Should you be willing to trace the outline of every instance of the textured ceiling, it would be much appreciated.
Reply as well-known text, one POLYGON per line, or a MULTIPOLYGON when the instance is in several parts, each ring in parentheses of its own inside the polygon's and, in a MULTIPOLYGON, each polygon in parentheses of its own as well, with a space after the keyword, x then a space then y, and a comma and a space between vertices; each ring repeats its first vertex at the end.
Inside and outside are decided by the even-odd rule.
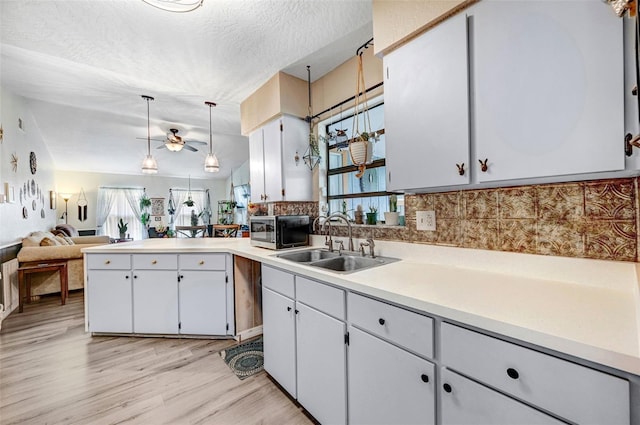
POLYGON ((163 138, 169 128, 177 128, 185 139, 209 141, 209 112, 203 101, 213 101, 219 105, 213 109, 213 145, 221 165, 221 172, 215 175, 204 173, 202 166, 209 146, 199 146, 199 152, 156 150, 162 143, 152 141, 152 153, 158 161, 159 175, 200 178, 223 178, 248 158, 248 140, 240 135, 240 103, 281 69, 306 80, 306 65, 311 65, 313 79, 317 79, 355 54, 356 49, 372 36, 371 0, 205 0, 202 7, 190 13, 171 13, 157 9, 139 0, 0 0, 0 77, 4 88, 27 99, 57 169, 140 175, 141 162, 146 153, 147 105, 140 95, 155 96, 150 108, 152 138, 163 138))

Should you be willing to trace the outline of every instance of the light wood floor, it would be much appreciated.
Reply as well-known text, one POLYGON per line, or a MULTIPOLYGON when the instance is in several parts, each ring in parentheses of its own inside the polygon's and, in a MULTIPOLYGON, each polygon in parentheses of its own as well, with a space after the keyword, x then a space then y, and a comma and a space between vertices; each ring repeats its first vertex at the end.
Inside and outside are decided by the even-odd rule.
POLYGON ((23 313, 14 312, 3 322, 0 334, 0 424, 230 424, 309 424, 313 423, 297 405, 280 390, 264 372, 241 381, 230 370, 218 354, 220 350, 234 345, 236 341, 119 337, 92 337, 84 331, 83 295, 81 291, 73 293, 65 306, 59 306, 59 297, 46 297, 30 305, 26 305, 23 313))

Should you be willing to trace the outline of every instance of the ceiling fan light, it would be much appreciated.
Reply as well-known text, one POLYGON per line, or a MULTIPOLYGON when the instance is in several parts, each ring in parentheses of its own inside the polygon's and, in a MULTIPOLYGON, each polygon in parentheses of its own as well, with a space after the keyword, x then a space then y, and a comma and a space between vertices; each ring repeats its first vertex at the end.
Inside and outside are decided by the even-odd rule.
POLYGON ((158 172, 158 168, 156 160, 151 155, 147 155, 143 161, 142 166, 142 172, 145 174, 155 174, 158 172))
POLYGON ((219 166, 219 162, 216 155, 212 153, 209 153, 206 158, 205 161, 205 166, 204 168, 206 172, 213 172, 211 173, 219 172, 220 168, 219 166))
POLYGON ((177 152, 181 151, 184 145, 180 143, 173 143, 168 141, 168 142, 165 143, 165 147, 169 150, 173 152, 177 152))

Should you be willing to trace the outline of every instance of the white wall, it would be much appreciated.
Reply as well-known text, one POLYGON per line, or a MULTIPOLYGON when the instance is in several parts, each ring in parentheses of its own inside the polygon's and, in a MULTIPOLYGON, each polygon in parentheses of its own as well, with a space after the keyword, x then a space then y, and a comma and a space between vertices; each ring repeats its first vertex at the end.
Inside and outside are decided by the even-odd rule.
MULTIPOLYGON (((68 203, 69 214, 68 223, 79 229, 96 229, 96 217, 97 191, 100 186, 145 188, 149 198, 165 198, 165 211, 168 203, 169 189, 182 189, 187 190, 189 186, 188 178, 175 178, 147 175, 129 175, 94 173, 63 171, 58 171, 54 173, 58 193, 69 193, 73 194, 68 203), (88 201, 88 219, 83 222, 78 221, 77 203, 82 188, 88 201)), ((217 222, 217 200, 228 198, 227 181, 219 179, 201 180, 191 179, 191 190, 210 190, 213 213, 212 222, 217 222)), ((58 223, 64 223, 64 219, 60 219, 65 209, 64 201, 58 196, 57 215, 58 223)), ((163 218, 163 224, 168 224, 168 215, 163 218)))
POLYGON ((50 209, 49 200, 49 191, 54 189, 54 169, 52 160, 29 108, 28 100, 0 88, 0 120, 4 133, 3 141, 0 145, 0 193, 5 194, 4 186, 6 182, 15 189, 15 203, 0 203, 0 246, 9 245, 13 243, 20 242, 22 238, 33 231, 51 229, 56 223, 56 211, 50 209), (29 194, 20 199, 20 191, 28 181, 30 187, 32 181, 36 188, 40 190, 41 197, 29 194), (37 166, 35 174, 30 172, 30 151, 36 154, 37 166), (18 157, 18 164, 17 169, 14 173, 10 163, 12 153, 18 157), (22 119, 23 131, 18 128, 18 119, 22 119), (23 208, 27 211, 28 217, 23 219, 23 208), (33 209, 33 201, 35 201, 35 209, 33 209), (40 216, 44 211, 44 219, 40 216))

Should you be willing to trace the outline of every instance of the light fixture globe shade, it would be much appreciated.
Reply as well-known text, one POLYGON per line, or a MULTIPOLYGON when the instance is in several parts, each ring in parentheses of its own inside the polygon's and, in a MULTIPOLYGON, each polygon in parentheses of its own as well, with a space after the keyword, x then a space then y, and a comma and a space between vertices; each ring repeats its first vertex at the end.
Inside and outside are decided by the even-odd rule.
POLYGON ((151 155, 147 155, 143 161, 142 166, 142 172, 145 174, 155 174, 158 172, 158 168, 156 160, 151 155))
POLYGON ((205 161, 205 165, 204 167, 206 172, 213 172, 211 173, 219 172, 220 166, 219 168, 219 163, 218 159, 216 155, 212 153, 209 153, 206 158, 205 161))
POLYGON ((169 150, 173 152, 178 152, 182 150, 184 145, 183 143, 175 142, 169 142, 169 141, 165 143, 165 147, 169 150))

